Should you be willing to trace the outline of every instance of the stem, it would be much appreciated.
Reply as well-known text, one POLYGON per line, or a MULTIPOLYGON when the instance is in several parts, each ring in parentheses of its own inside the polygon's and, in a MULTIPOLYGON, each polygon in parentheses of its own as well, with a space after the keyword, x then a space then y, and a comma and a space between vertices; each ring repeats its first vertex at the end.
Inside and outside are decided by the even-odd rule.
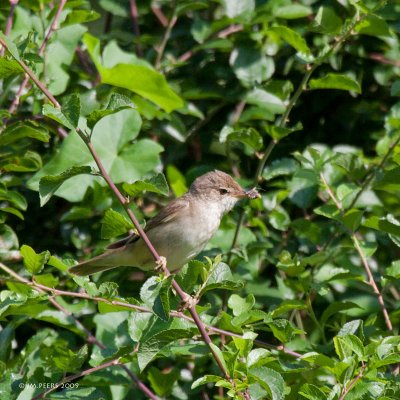
MULTIPOLYGON (((368 283, 372 288, 374 293, 377 297, 379 303, 384 317, 385 323, 389 331, 393 333, 393 327, 387 310, 382 296, 372 274, 367 258, 363 252, 358 239, 355 232, 348 230, 349 235, 352 240, 357 251, 362 261, 362 263, 369 279, 368 283)), ((332 200, 340 212, 343 217, 343 215, 345 210, 340 202, 336 198, 332 190, 329 186, 327 182, 322 173, 320 175, 323 183, 329 196, 332 200)))
POLYGON ((155 63, 155 67, 158 71, 159 70, 161 65, 161 61, 166 47, 166 45, 171 35, 172 30, 177 20, 177 17, 175 13, 175 4, 173 7, 173 11, 172 16, 169 21, 167 26, 163 37, 158 49, 157 50, 157 55, 155 63))
POLYGON ((366 365, 363 365, 360 370, 360 371, 357 375, 351 382, 347 388, 345 388, 338 400, 343 400, 348 393, 356 383, 358 380, 362 378, 364 370, 366 369, 366 365))
MULTIPOLYGON (((4 33, 8 37, 10 33, 12 28, 13 22, 14 13, 16 5, 18 4, 19 0, 9 0, 10 6, 10 11, 8 17, 7 16, 6 27, 4 33)), ((4 54, 5 47, 3 47, 0 51, 0 56, 3 56, 4 54)))
POLYGON ((138 12, 136 2, 136 0, 130 0, 130 11, 131 19, 133 30, 138 39, 138 42, 136 46, 137 54, 141 57, 143 57, 143 52, 139 41, 140 37, 140 30, 138 22, 138 12))

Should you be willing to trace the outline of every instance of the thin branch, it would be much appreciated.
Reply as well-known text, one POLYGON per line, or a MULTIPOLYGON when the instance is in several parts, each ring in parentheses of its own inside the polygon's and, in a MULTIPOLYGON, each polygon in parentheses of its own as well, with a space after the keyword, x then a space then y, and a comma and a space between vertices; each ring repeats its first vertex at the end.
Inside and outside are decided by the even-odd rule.
POLYGON ((364 370, 365 370, 367 365, 366 364, 362 366, 359 372, 356 377, 352 380, 348 387, 344 390, 338 400, 343 400, 348 393, 357 382, 358 380, 362 378, 364 370))
POLYGON ((154 5, 151 5, 151 9, 153 13, 157 18, 161 24, 162 26, 166 28, 168 25, 168 20, 167 18, 160 8, 154 5))
POLYGON ((139 41, 140 39, 140 30, 138 22, 138 12, 136 2, 136 0, 130 0, 130 11, 131 19, 133 30, 138 40, 136 47, 136 51, 139 56, 141 57, 143 56, 143 52, 139 41))
MULTIPOLYGON (((98 366, 90 368, 81 372, 67 377, 63 379, 60 383, 41 393, 32 398, 32 400, 36 400, 44 398, 49 394, 53 392, 57 389, 64 384, 75 380, 82 377, 109 367, 112 366, 121 365, 119 358, 107 362, 98 366)), ((157 396, 151 397, 156 400, 157 396)))
MULTIPOLYGON (((385 323, 389 331, 393 332, 393 327, 387 310, 382 296, 372 274, 367 258, 364 253, 360 245, 359 241, 355 232, 348 230, 349 235, 352 240, 357 251, 362 261, 362 263, 369 279, 368 283, 372 288, 374 293, 377 297, 379 303, 384 317, 385 323)), ((322 173, 320 173, 321 179, 329 196, 332 200, 343 217, 343 215, 345 210, 339 200, 337 199, 322 173)))
POLYGON ((169 21, 162 39, 160 44, 156 50, 157 50, 157 55, 155 63, 155 67, 157 70, 160 69, 161 65, 162 58, 168 41, 171 35, 172 30, 177 21, 177 16, 175 13, 175 7, 174 5, 172 15, 169 21))
MULTIPOLYGON (((58 289, 46 286, 34 281, 30 281, 24 278, 8 267, 0 262, 0 269, 2 269, 16 280, 34 288, 40 292, 49 292, 56 296, 77 298, 119 306, 125 307, 143 313, 153 313, 149 308, 117 300, 111 300, 100 297, 92 296, 85 293, 77 292, 72 292, 58 289)), ((263 347, 280 351, 298 358, 303 355, 288 349, 283 345, 279 345, 277 346, 257 339, 253 342, 262 347, 263 347)), ((229 336, 232 337, 243 338, 243 336, 239 334, 226 330, 218 328, 208 324, 203 323, 206 328, 212 333, 229 336)), ((184 319, 189 322, 195 324, 193 318, 192 318, 181 311, 171 311, 169 316, 184 319)), ((95 337, 92 341, 97 344, 95 337)))
MULTIPOLYGON (((17 3, 18 5, 19 0, 9 0, 10 6, 10 11, 8 15, 6 23, 6 27, 4 33, 8 37, 10 33, 12 28, 13 22, 14 13, 17 3)), ((0 56, 3 56, 5 51, 5 47, 2 47, 0 51, 0 56)))
MULTIPOLYGON (((76 326, 81 330, 86 341, 90 344, 96 344, 99 348, 104 349, 107 347, 97 339, 71 312, 64 307, 53 297, 49 296, 49 300, 56 308, 62 312, 68 317, 72 318, 76 326)), ((16 279, 18 281, 28 285, 35 288, 38 292, 42 293, 51 292, 56 295, 62 295, 61 291, 53 290, 49 287, 39 284, 36 282, 30 281, 25 278, 21 276, 11 269, 2 263, 0 263, 0 268, 16 279)), ((126 365, 120 364, 120 366, 128 375, 131 379, 143 393, 147 395, 151 400, 156 400, 157 398, 153 392, 134 374, 130 370, 126 365)), ((59 386, 66 382, 62 381, 59 386)))
MULTIPOLYGON (((59 4, 52 22, 39 49, 38 53, 41 57, 44 53, 45 49, 52 34, 56 28, 62 11, 65 5, 67 0, 60 0, 59 4)), ((20 98, 29 81, 30 75, 26 73, 22 82, 8 110, 10 114, 13 114, 19 106, 20 98)))

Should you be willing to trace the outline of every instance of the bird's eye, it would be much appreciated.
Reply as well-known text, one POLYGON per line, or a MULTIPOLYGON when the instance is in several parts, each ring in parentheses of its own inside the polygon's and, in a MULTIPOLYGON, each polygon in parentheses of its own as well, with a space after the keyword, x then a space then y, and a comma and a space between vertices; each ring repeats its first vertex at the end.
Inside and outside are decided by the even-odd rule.
POLYGON ((224 188, 220 188, 219 191, 221 195, 224 195, 228 193, 228 190, 224 188))

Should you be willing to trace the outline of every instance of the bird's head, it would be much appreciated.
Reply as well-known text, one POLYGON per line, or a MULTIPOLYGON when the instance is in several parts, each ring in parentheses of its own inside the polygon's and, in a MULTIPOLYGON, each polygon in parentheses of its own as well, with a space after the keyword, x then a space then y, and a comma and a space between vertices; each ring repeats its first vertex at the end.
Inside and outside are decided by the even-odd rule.
POLYGON ((192 184, 189 191, 193 196, 200 197, 205 201, 219 204, 223 213, 227 212, 232 209, 238 200, 245 198, 255 198, 260 196, 256 190, 252 189, 248 191, 244 190, 231 176, 221 171, 215 170, 216 171, 209 172, 197 178, 192 184))

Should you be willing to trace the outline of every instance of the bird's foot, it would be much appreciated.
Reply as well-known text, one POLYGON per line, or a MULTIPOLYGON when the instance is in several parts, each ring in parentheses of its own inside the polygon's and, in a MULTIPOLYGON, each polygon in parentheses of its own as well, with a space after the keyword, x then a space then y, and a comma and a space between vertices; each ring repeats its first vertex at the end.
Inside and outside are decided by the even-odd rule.
POLYGON ((193 297, 187 294, 186 294, 181 303, 178 309, 178 311, 182 312, 186 310, 187 309, 194 307, 199 301, 200 300, 196 297, 193 297))
POLYGON ((163 273, 167 267, 167 261, 165 257, 161 256, 160 256, 159 260, 156 261, 156 265, 155 270, 157 273, 163 273))

